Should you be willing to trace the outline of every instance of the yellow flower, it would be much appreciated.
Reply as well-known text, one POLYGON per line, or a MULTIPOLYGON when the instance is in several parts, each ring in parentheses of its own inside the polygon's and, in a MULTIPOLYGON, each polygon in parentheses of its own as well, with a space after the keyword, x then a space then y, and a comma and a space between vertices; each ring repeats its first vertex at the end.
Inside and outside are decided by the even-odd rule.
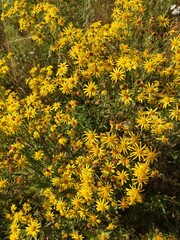
POLYGON ((129 139, 124 137, 120 137, 120 142, 118 146, 120 151, 121 150, 124 154, 127 154, 129 149, 130 149, 130 143, 129 139))
POLYGON ((134 143, 138 143, 139 139, 139 135, 134 134, 133 132, 129 131, 128 133, 130 136, 129 143, 133 145, 134 143))
POLYGON ((111 239, 109 237, 110 233, 108 232, 102 232, 97 236, 97 240, 106 240, 111 239))
POLYGON ((159 92, 158 91, 158 86, 157 82, 149 83, 149 82, 145 84, 143 92, 144 92, 144 94, 149 96, 149 97, 153 95, 153 93, 159 92))
POLYGON ((5 74, 9 71, 9 67, 7 66, 1 66, 0 69, 0 74, 6 75, 5 74))
POLYGON ((23 204, 23 210, 26 214, 27 213, 31 210, 31 208, 30 204, 26 202, 26 203, 23 204))
POLYGON ((71 174, 75 174, 76 168, 75 164, 71 164, 67 163, 69 164, 66 166, 66 172, 71 175, 71 174))
POLYGON ((61 104, 60 102, 54 102, 52 108, 51 109, 55 111, 56 111, 60 108, 61 104))
POLYGON ((103 185, 105 186, 102 186, 98 187, 98 194, 101 199, 104 199, 108 200, 111 196, 113 194, 113 190, 111 184, 109 184, 108 182, 103 185))
POLYGON ((71 202, 74 207, 74 209, 78 210, 81 206, 84 201, 82 198, 83 197, 77 196, 75 196, 71 201, 71 202))
POLYGON ((40 88, 40 96, 44 97, 48 95, 48 93, 53 93, 53 92, 55 88, 55 86, 51 83, 47 83, 49 82, 45 80, 44 79, 43 84, 40 88))
POLYGON ((118 163, 118 165, 121 164, 124 166, 126 166, 128 169, 130 166, 130 161, 129 157, 123 156, 123 154, 120 158, 120 159, 118 163))
POLYGON ((172 40, 171 38, 171 50, 174 51, 178 50, 180 46, 180 35, 178 35, 178 36, 173 38, 172 40))
POLYGON ((67 73, 68 69, 68 64, 67 66, 66 62, 62 63, 58 66, 58 68, 56 75, 59 77, 62 77, 63 76, 67 73))
POLYGON ((158 138, 156 138, 156 139, 161 141, 162 143, 167 144, 169 143, 169 140, 166 136, 162 135, 162 137, 158 138))
POLYGON ((38 131, 34 131, 33 136, 33 137, 37 139, 38 138, 40 138, 40 135, 38 131))
POLYGON ((99 137, 95 131, 87 130, 86 132, 85 130, 84 137, 84 141, 87 143, 91 145, 91 144, 98 143, 98 139, 99 137))
POLYGON ((91 224, 89 225, 93 227, 98 225, 101 221, 102 220, 99 220, 97 215, 91 214, 90 213, 88 221, 88 225, 91 224))
POLYGON ((38 44, 42 44, 44 40, 45 36, 46 35, 43 35, 41 31, 38 31, 36 34, 32 35, 32 40, 36 41, 38 44))
POLYGON ((61 179, 59 177, 56 177, 52 178, 51 182, 52 180, 52 185, 58 187, 60 187, 61 183, 61 179))
POLYGON ((120 94, 120 101, 121 101, 126 105, 130 104, 131 100, 132 101, 131 95, 132 93, 128 90, 130 89, 125 89, 127 90, 122 90, 120 94))
POLYGON ((39 224, 37 220, 31 220, 29 224, 28 225, 25 230, 26 230, 27 235, 31 237, 37 237, 37 235, 40 231, 40 226, 41 228, 40 222, 39 224))
POLYGON ((56 222, 55 221, 54 226, 57 230, 58 229, 60 228, 61 224, 62 223, 56 222))
POLYGON ((119 146, 115 146, 111 151, 112 157, 115 159, 120 159, 121 157, 121 151, 122 151, 120 147, 119 146))
POLYGON ((78 193, 79 196, 82 197, 88 202, 92 201, 93 192, 91 187, 90 187, 86 184, 82 184, 78 193))
MULTIPOLYGON (((155 229, 155 234, 154 232, 152 240, 164 240, 165 238, 161 232, 159 232, 159 229, 155 229)), ((172 238, 167 238, 170 239, 172 238)), ((176 240, 175 238, 174 240, 176 240)))
POLYGON ((138 123, 138 127, 139 125, 141 129, 143 129, 148 130, 150 126, 150 118, 147 116, 138 116, 140 117, 136 119, 136 122, 138 123))
POLYGON ((54 222, 54 213, 49 210, 48 210, 45 215, 46 220, 50 222, 54 222))
POLYGON ((164 96, 163 97, 163 98, 159 100, 159 104, 162 104, 163 108, 166 108, 171 105, 171 102, 174 102, 174 97, 169 97, 166 95, 164 96))
POLYGON ((111 173, 114 173, 115 172, 114 167, 115 169, 115 165, 111 162, 109 162, 107 161, 105 165, 102 169, 102 173, 106 176, 107 176, 111 173))
POLYGON ((9 240, 20 240, 19 236, 19 232, 17 233, 11 233, 9 237, 9 240))
POLYGON ((97 94, 97 89, 98 89, 97 85, 93 82, 92 81, 88 84, 86 84, 84 89, 83 89, 86 96, 90 98, 96 96, 97 94))
POLYGON ((137 100, 138 102, 143 103, 143 102, 145 99, 145 94, 142 92, 137 95, 137 100))
POLYGON ((119 208, 123 210, 129 207, 129 204, 126 198, 123 197, 120 202, 119 207, 119 208))
POLYGON ((159 126, 154 126, 151 131, 153 133, 154 133, 158 135, 162 135, 164 131, 164 125, 157 125, 159 126))
POLYGON ((70 188, 72 188, 73 184, 73 179, 71 177, 71 175, 70 175, 65 172, 64 172, 61 179, 62 179, 61 189, 65 189, 63 190, 70 188))
POLYGON ((150 122, 153 126, 151 127, 153 128, 161 126, 165 123, 165 120, 155 115, 156 116, 151 116, 151 118, 150 122))
POLYGON ((39 151, 36 151, 34 155, 34 159, 38 161, 42 159, 44 155, 44 154, 42 150, 37 150, 39 151))
POLYGON ((101 138, 102 143, 108 145, 106 146, 111 148, 115 146, 116 146, 117 142, 118 142, 118 138, 117 138, 116 134, 112 134, 109 132, 107 132, 103 137, 102 135, 102 140, 101 138))
POLYGON ((63 146, 65 146, 67 141, 67 139, 65 137, 61 136, 60 137, 58 141, 59 144, 63 146))
POLYGON ((164 27, 168 26, 170 22, 170 20, 166 17, 162 15, 160 15, 159 17, 158 15, 159 26, 164 27))
MULTIPOLYGON (((58 25, 63 26, 64 24, 64 20, 61 15, 60 17, 59 15, 58 21, 58 25)), ((63 0, 60 0, 59 3, 62 1, 63 0)))
POLYGON ((143 191, 139 188, 137 188, 133 186, 130 186, 132 187, 126 189, 127 199, 129 205, 133 205, 137 203, 138 202, 142 202, 142 197, 140 193, 143 191))
POLYGON ((36 109, 31 107, 27 108, 26 109, 24 115, 27 119, 34 118, 36 115, 36 109))
POLYGON ((153 163, 155 161, 158 154, 155 150, 151 150, 153 149, 151 148, 146 147, 145 152, 144 150, 145 156, 145 161, 148 163, 153 163))
POLYGON ((127 62, 127 70, 130 71, 134 69, 134 70, 137 69, 138 65, 137 61, 136 61, 132 59, 128 64, 127 62))
POLYGON ((145 145, 142 147, 141 141, 139 145, 136 143, 131 147, 131 151, 132 151, 130 155, 130 158, 131 156, 133 160, 134 159, 138 158, 139 162, 140 160, 145 158, 145 147, 146 147, 145 145))
MULTIPOLYGON (((86 165, 82 167, 81 165, 81 169, 80 178, 83 182, 89 182, 93 179, 93 175, 94 171, 91 165, 90 164, 86 164, 86 165)), ((81 163, 83 161, 88 163, 92 161, 88 161, 91 159, 87 156, 85 158, 81 157, 78 158, 78 160, 80 160, 81 163)))
POLYGON ((1 193, 1 189, 5 187, 7 183, 7 179, 0 179, 0 191, 1 193))
POLYGON ((15 235, 13 236, 19 237, 16 239, 19 239, 20 230, 19 226, 16 222, 12 222, 11 226, 10 224, 10 228, 11 236, 15 235))
POLYGON ((74 231, 74 232, 70 234, 73 240, 83 240, 84 238, 78 231, 74 231))
POLYGON ((135 172, 133 174, 135 177, 135 179, 133 179, 134 182, 138 184, 138 188, 142 188, 143 187, 143 183, 146 184, 148 183, 150 171, 149 167, 147 163, 139 163, 135 164, 135 167, 131 169, 135 172))
POLYGON ((62 93, 67 95, 71 93, 72 91, 73 86, 71 85, 66 81, 65 81, 62 83, 61 84, 60 91, 61 89, 62 93))
POLYGON ((126 56, 121 56, 116 62, 117 66, 122 68, 124 68, 122 69, 127 68, 127 66, 130 62, 130 59, 126 56))
POLYGON ((173 72, 173 68, 171 67, 166 67, 168 68, 164 68, 163 73, 165 76, 168 76, 172 74, 173 72))
POLYGON ((67 28, 64 28, 64 34, 66 38, 69 42, 72 42, 74 38, 76 33, 75 28, 74 28, 72 23, 69 23, 67 28))
POLYGON ((118 226, 114 225, 116 224, 110 223, 107 228, 107 230, 112 230, 116 228, 118 226))
POLYGON ((83 207, 82 206, 78 212, 79 215, 81 219, 85 220, 89 214, 88 213, 88 209, 87 209, 83 207))
POLYGON ((104 200, 106 199, 99 199, 101 200, 96 200, 96 210, 102 212, 104 212, 108 210, 109 208, 108 202, 106 201, 104 200))
POLYGON ((22 210, 19 211, 14 213, 13 219, 14 223, 15 223, 19 222, 23 220, 23 214, 24 214, 22 210))
POLYGON ((20 18, 19 21, 19 31, 28 31, 29 25, 30 27, 30 22, 28 22, 28 20, 24 18, 20 18))
POLYGON ((100 147, 96 144, 97 145, 92 146, 92 148, 90 148, 89 153, 94 157, 102 158, 105 154, 105 150, 104 149, 100 147))
POLYGON ((153 117, 157 114, 159 114, 155 111, 157 111, 157 108, 153 109, 151 108, 147 108, 148 110, 144 112, 149 116, 152 116, 153 117))
POLYGON ((123 69, 119 68, 115 68, 114 70, 113 68, 113 72, 110 72, 110 76, 111 80, 115 82, 116 83, 119 79, 121 81, 125 79, 125 71, 123 69))
POLYGON ((4 65, 6 62, 7 61, 3 58, 1 59, 0 60, 0 66, 4 65))
POLYGON ((128 174, 125 170, 120 171, 122 172, 118 171, 117 172, 116 180, 119 182, 120 180, 121 186, 125 184, 123 183, 126 183, 128 180, 129 179, 128 174))
POLYGON ((155 65, 153 61, 151 60, 146 60, 144 64, 144 66, 143 66, 147 73, 152 73, 155 69, 156 66, 155 65))
POLYGON ((180 120, 180 110, 178 104, 176 104, 175 108, 171 110, 170 111, 170 115, 169 115, 171 119, 175 119, 176 121, 180 120))
POLYGON ((17 208, 15 204, 12 204, 11 207, 11 212, 14 213, 15 212, 17 208))
POLYGON ((52 170, 52 166, 53 165, 49 166, 43 170, 43 175, 46 177, 50 177, 51 176, 53 171, 52 170))
POLYGON ((59 199, 56 203, 56 210, 59 211, 60 215, 63 216, 64 216, 66 209, 66 203, 63 199, 59 199))
POLYGON ((70 100, 67 106, 67 109, 70 108, 70 110, 74 110, 77 105, 77 101, 73 100, 70 100))

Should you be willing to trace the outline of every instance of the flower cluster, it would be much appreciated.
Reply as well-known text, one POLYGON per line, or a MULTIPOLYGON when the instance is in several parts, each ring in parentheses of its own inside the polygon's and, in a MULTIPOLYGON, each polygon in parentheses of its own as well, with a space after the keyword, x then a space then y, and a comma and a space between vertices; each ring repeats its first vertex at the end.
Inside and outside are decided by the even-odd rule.
POLYGON ((73 23, 65 24, 65 20, 60 16, 61 11, 60 2, 52 4, 45 1, 36 4, 29 1, 22 0, 4 4, 1 19, 5 23, 9 21, 18 21, 19 31, 25 31, 31 38, 35 46, 47 49, 48 44, 48 58, 42 67, 37 61, 21 84, 25 95, 20 93, 19 89, 9 89, 4 79, 8 76, 11 66, 7 59, 14 58, 12 54, 0 59, 0 78, 3 74, 3 80, 0 90, 0 156, 0 192, 11 198, 4 213, 9 221, 9 239, 19 240, 28 237, 32 239, 49 236, 53 239, 90 239, 89 236, 99 239, 115 239, 123 212, 134 205, 143 202, 145 188, 150 179, 158 175, 154 167, 164 146, 172 146, 176 140, 180 115, 179 103, 180 81, 179 65, 180 47, 180 36, 167 16, 159 15, 155 18, 145 19, 147 9, 143 0, 116 0, 112 15, 111 23, 102 25, 100 21, 93 23, 86 29, 74 27, 73 23), (147 20, 151 25, 146 33, 144 26, 147 20))

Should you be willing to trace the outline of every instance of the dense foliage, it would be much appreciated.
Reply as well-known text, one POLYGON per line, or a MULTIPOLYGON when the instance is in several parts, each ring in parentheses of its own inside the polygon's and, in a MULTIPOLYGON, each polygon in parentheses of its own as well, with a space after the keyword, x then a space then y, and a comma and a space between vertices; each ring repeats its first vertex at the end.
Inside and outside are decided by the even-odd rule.
POLYGON ((179 131, 180 56, 179 9, 172 0, 162 1, 129 0, 103 1, 53 1, 19 0, 17 1, 1 1, 0 44, 0 225, 0 238, 13 240, 24 239, 101 239, 177 239, 179 231, 178 202, 178 163, 180 150, 179 131))

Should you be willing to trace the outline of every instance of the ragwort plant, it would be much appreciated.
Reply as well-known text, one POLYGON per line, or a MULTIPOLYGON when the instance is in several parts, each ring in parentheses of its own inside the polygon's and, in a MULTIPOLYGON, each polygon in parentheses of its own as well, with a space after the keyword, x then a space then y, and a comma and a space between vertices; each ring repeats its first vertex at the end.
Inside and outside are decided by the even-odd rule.
MULTIPOLYGON (((180 112, 179 107, 179 87, 180 83, 179 66, 180 36, 178 30, 178 16, 172 16, 170 9, 172 1, 162 2, 161 13, 152 9, 153 4, 138 0, 115 0, 110 23, 94 22, 83 28, 65 18, 61 8, 62 1, 22 1, 2 1, 2 10, 1 19, 6 37, 6 49, 1 53, 0 66, 1 85, 0 94, 0 130, 1 134, 0 141, 1 156, 0 171, 1 218, 3 223, 1 229, 3 236, 11 239, 120 239, 135 238, 134 230, 129 230, 129 236, 124 229, 127 213, 134 208, 136 217, 136 206, 140 207, 152 191, 148 187, 153 179, 162 176, 156 167, 161 165, 164 148, 171 151, 178 145, 180 112), (17 31, 21 40, 30 41, 33 53, 28 52, 28 45, 24 44, 30 61, 22 76, 21 66, 17 65, 19 51, 11 52, 10 49, 20 49, 21 41, 12 44, 8 31, 8 25, 17 31)), ((162 234, 157 231, 157 234, 149 235, 153 240, 162 234)))

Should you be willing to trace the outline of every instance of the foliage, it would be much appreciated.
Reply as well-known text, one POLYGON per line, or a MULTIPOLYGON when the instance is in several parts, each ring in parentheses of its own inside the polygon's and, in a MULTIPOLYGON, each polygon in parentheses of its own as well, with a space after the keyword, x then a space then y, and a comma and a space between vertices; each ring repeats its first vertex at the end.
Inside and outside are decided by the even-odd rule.
POLYGON ((112 7, 112 1, 70 1, 34 1, 18 0, 20 1, 1 1, 1 40, 2 44, 0 56, 0 163, 0 219, 2 223, 0 227, 3 239, 104 239, 175 239, 178 234, 178 179, 177 166, 179 158, 179 122, 180 118, 179 101, 180 85, 179 62, 180 48, 179 15, 172 13, 173 0, 166 1, 116 0, 112 7), (112 9, 111 18, 105 15, 106 9, 112 9), (104 7, 101 13, 98 9, 100 5, 104 7), (91 17, 87 12, 92 11, 91 17))

